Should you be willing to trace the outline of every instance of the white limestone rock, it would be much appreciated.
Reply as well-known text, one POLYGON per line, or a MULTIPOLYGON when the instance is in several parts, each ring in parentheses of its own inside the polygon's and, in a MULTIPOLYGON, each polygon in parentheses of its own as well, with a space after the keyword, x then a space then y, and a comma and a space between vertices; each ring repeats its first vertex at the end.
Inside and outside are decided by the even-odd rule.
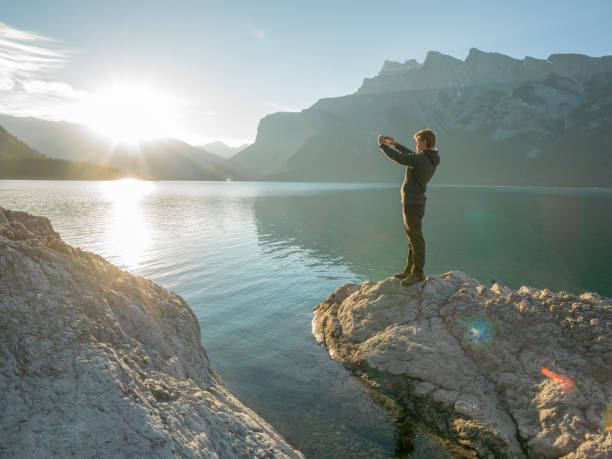
POLYGON ((0 457, 38 458, 43 457, 302 457, 269 424, 231 395, 210 365, 201 341, 199 325, 189 305, 179 296, 147 280, 120 270, 97 255, 64 244, 47 219, 0 208, 0 413, 0 457))
POLYGON ((375 283, 343 286, 314 309, 313 333, 318 342, 327 348, 330 355, 383 394, 392 396, 406 415, 424 424, 433 432, 472 450, 478 457, 612 458, 612 432, 602 419, 612 397, 612 300, 588 292, 580 296, 525 287, 516 291, 496 284, 490 289, 464 273, 451 272, 407 288, 400 287, 398 280, 391 278, 375 283))

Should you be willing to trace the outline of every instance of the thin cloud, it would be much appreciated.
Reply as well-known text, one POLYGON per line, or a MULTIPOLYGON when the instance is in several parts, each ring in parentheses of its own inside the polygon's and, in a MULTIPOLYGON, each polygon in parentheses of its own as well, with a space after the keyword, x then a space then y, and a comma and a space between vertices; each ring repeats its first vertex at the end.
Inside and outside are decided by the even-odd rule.
POLYGON ((0 37, 2 37, 10 40, 21 41, 55 41, 51 39, 29 31, 22 31, 11 27, 1 22, 0 23, 0 37))
POLYGON ((55 118, 61 117, 66 114, 62 107, 62 103, 70 104, 87 97, 85 92, 76 90, 66 83, 52 80, 55 74, 69 63, 71 52, 67 50, 59 49, 55 40, 30 31, 19 30, 0 22, 0 112, 9 114, 41 116, 55 118))
POLYGON ((261 39, 265 38, 266 34, 265 30, 257 28, 257 27, 251 25, 247 25, 248 29, 250 33, 254 36, 259 39, 261 39))
POLYGON ((0 75, 6 79, 10 78, 16 80, 41 77, 50 72, 62 68, 68 61, 69 55, 67 51, 55 49, 50 46, 55 44, 55 40, 27 31, 20 31, 0 22, 0 75))
MULTIPOLYGON (((101 94, 81 90, 62 79, 60 72, 72 64, 73 50, 66 50, 60 42, 33 32, 20 30, 0 22, 0 113, 17 116, 30 116, 55 121, 60 120, 93 125, 92 110, 100 101, 101 94)), ((168 122, 169 135, 182 139, 193 144, 202 144, 209 139, 225 139, 230 145, 254 141, 258 120, 270 113, 277 111, 300 111, 298 109, 251 98, 221 86, 212 85, 202 76, 185 78, 182 72, 175 75, 182 83, 173 85, 172 78, 165 85, 185 94, 178 98, 173 96, 170 102, 174 116, 174 122, 168 122)), ((267 32, 256 27, 249 27, 246 31, 261 40, 269 38, 267 32)), ((144 84, 137 79, 136 86, 144 84)))

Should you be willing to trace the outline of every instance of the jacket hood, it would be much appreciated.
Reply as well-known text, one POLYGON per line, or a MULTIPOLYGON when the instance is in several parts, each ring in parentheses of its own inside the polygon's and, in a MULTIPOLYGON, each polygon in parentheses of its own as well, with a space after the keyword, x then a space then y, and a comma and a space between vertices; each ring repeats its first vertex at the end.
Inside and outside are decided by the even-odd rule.
POLYGON ((437 166, 440 164, 440 157, 438 151, 438 149, 426 149, 422 152, 426 155, 427 155, 434 165, 437 166))

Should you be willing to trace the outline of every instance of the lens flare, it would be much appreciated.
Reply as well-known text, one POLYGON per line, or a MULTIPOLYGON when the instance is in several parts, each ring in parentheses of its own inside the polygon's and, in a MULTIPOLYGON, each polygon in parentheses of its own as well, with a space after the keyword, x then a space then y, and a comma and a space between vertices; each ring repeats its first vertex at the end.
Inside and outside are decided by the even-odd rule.
POLYGON ((559 387, 567 394, 571 393, 574 389, 576 385, 575 379, 568 377, 555 373, 548 369, 544 367, 541 368, 541 373, 556 382, 559 387))
MULTIPOLYGON (((496 329, 493 323, 486 317, 480 316, 468 320, 466 324, 466 329, 464 337, 471 347, 476 348, 484 347, 492 342, 496 334, 496 329)), ((466 323, 459 320, 458 318, 459 323, 466 323)))

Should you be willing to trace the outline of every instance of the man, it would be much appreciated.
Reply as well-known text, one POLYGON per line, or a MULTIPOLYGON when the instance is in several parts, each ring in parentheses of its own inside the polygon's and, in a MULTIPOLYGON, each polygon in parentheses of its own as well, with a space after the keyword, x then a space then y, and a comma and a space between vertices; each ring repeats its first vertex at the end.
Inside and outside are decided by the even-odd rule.
POLYGON ((427 184, 433 176, 440 161, 438 149, 434 149, 436 141, 435 133, 428 128, 417 132, 414 136, 416 144, 416 153, 398 143, 391 137, 378 136, 378 145, 388 158, 407 167, 401 191, 403 210, 403 219, 409 247, 406 265, 402 271, 393 276, 401 280, 401 285, 407 287, 424 280, 425 248, 425 243, 422 232, 422 219, 424 215, 426 199, 425 194, 427 184))

